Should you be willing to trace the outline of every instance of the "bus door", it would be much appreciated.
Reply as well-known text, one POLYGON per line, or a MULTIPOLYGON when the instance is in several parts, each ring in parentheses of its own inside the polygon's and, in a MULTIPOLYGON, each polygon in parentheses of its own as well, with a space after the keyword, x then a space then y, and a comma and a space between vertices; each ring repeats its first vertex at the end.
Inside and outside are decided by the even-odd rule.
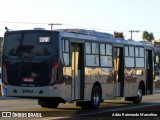
POLYGON ((71 45, 71 49, 72 55, 71 53, 72 57, 71 55, 72 61, 72 88, 71 86, 72 100, 74 100, 83 99, 84 95, 84 59, 83 48, 83 44, 72 43, 71 45))
POLYGON ((147 94, 152 94, 153 92, 153 63, 152 50, 146 50, 146 71, 147 69, 146 76, 146 88, 147 94))
POLYGON ((113 92, 115 93, 113 93, 115 97, 118 96, 116 97, 121 97, 123 96, 124 88, 124 61, 123 48, 117 47, 115 48, 114 49, 114 90, 113 92))

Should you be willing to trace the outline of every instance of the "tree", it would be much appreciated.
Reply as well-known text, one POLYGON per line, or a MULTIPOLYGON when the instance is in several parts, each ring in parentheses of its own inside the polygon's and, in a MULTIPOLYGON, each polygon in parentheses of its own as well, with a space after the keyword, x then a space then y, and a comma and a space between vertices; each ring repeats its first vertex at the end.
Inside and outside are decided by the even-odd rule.
POLYGON ((118 32, 114 31, 114 34, 115 38, 123 38, 124 40, 123 32, 118 32))
POLYGON ((154 36, 152 32, 150 33, 147 31, 143 31, 142 38, 143 40, 148 42, 152 42, 153 39, 154 41, 154 36))

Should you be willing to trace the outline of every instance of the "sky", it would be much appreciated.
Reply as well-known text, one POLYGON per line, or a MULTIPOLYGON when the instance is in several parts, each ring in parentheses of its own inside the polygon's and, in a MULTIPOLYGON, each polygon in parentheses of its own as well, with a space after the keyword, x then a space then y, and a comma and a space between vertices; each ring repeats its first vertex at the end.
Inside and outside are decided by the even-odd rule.
POLYGON ((114 31, 123 32, 125 39, 130 39, 131 35, 130 30, 136 30, 141 31, 137 33, 133 33, 133 39, 138 41, 142 40, 142 32, 145 31, 152 32, 156 40, 160 38, 160 14, 159 16, 160 8, 160 0, 0 0, 0 36, 3 37, 5 30, 5 26, 12 30, 31 29, 38 27, 43 28, 49 30, 52 28, 47 24, 52 23, 59 23, 63 25, 56 25, 52 27, 55 29, 67 28, 71 28, 90 29, 105 32, 113 34, 114 31))

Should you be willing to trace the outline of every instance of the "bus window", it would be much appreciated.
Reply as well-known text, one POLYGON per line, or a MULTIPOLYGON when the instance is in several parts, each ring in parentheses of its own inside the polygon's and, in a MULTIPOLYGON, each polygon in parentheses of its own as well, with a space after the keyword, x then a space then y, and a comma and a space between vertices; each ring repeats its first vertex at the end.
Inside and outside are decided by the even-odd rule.
POLYGON ((128 51, 128 46, 125 46, 125 56, 129 56, 129 51, 128 53, 129 49, 128 51))
POLYGON ((105 55, 105 44, 100 44, 100 53, 101 55, 105 55))
POLYGON ((112 55, 112 45, 108 44, 106 44, 106 55, 112 55))
POLYGON ((136 50, 136 56, 135 57, 136 61, 135 59, 136 65, 136 67, 140 67, 141 68, 145 67, 145 66, 144 62, 145 64, 144 59, 144 48, 140 47, 136 47, 135 52, 136 50))
POLYGON ((135 66, 134 57, 134 47, 132 46, 125 46, 125 66, 128 67, 134 67, 135 66))
POLYGON ((63 58, 65 66, 68 66, 70 63, 70 59, 69 55, 70 57, 69 52, 69 40, 62 40, 62 48, 63 52, 62 50, 63 54, 63 58))
POLYGON ((94 54, 98 54, 99 52, 99 50, 98 43, 92 43, 92 53, 94 54))
POLYGON ((140 57, 144 57, 144 48, 140 48, 139 50, 140 54, 140 57))
POLYGON ((136 67, 140 67, 143 68, 144 66, 144 58, 136 58, 136 67))
POLYGON ((134 57, 134 47, 130 46, 129 49, 129 56, 134 57))
POLYGON ((86 55, 86 65, 89 66, 99 66, 99 44, 97 43, 87 42, 85 43, 86 55), (90 48, 92 48, 92 51, 90 51, 90 48), (89 53, 90 52, 92 53, 89 53))
POLYGON ((139 55, 139 51, 138 47, 135 47, 135 57, 138 57, 139 55))
POLYGON ((12 34, 14 35, 8 35, 6 40, 5 38, 5 43, 6 43, 4 47, 5 47, 4 53, 6 54, 4 55, 14 56, 18 56, 19 55, 18 51, 19 53, 20 44, 21 34, 12 34))
POLYGON ((35 32, 28 32, 30 31, 24 32, 16 32, 12 31, 14 32, 5 35, 5 39, 3 47, 3 53, 2 68, 4 71, 4 73, 2 77, 3 78, 2 83, 4 80, 4 83, 15 86, 30 86, 28 85, 36 86, 41 86, 50 85, 51 79, 51 73, 52 67, 55 61, 53 59, 57 58, 55 57, 53 53, 54 53, 55 46, 53 42, 52 36, 49 32, 45 32, 45 33, 39 31, 35 32))
POLYGON ((21 34, 23 33, 19 34, 13 34, 13 35, 11 34, 6 37, 5 42, 4 49, 5 47, 4 52, 4 54, 8 56, 14 56, 18 57, 23 56, 33 56, 31 57, 40 56, 48 56, 52 54, 52 45, 50 43, 51 41, 51 39, 50 36, 45 36, 45 37, 38 34, 32 33, 21 34), (50 41, 49 43, 44 41, 42 43, 42 37, 44 38, 47 37, 50 41))
POLYGON ((112 45, 108 44, 100 44, 100 60, 101 66, 106 67, 112 67, 112 45))
POLYGON ((87 42, 85 43, 86 53, 91 53, 91 43, 90 42, 87 42))

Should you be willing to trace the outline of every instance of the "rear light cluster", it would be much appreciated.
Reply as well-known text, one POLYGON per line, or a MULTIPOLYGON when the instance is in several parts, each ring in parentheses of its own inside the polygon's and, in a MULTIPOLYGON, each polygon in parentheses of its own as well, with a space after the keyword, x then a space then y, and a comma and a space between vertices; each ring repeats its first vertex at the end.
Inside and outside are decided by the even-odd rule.
POLYGON ((2 64, 2 83, 7 84, 8 84, 7 77, 7 72, 6 65, 4 64, 2 64))
POLYGON ((5 85, 2 84, 1 89, 2 96, 3 96, 7 95, 8 91, 8 90, 5 85))

